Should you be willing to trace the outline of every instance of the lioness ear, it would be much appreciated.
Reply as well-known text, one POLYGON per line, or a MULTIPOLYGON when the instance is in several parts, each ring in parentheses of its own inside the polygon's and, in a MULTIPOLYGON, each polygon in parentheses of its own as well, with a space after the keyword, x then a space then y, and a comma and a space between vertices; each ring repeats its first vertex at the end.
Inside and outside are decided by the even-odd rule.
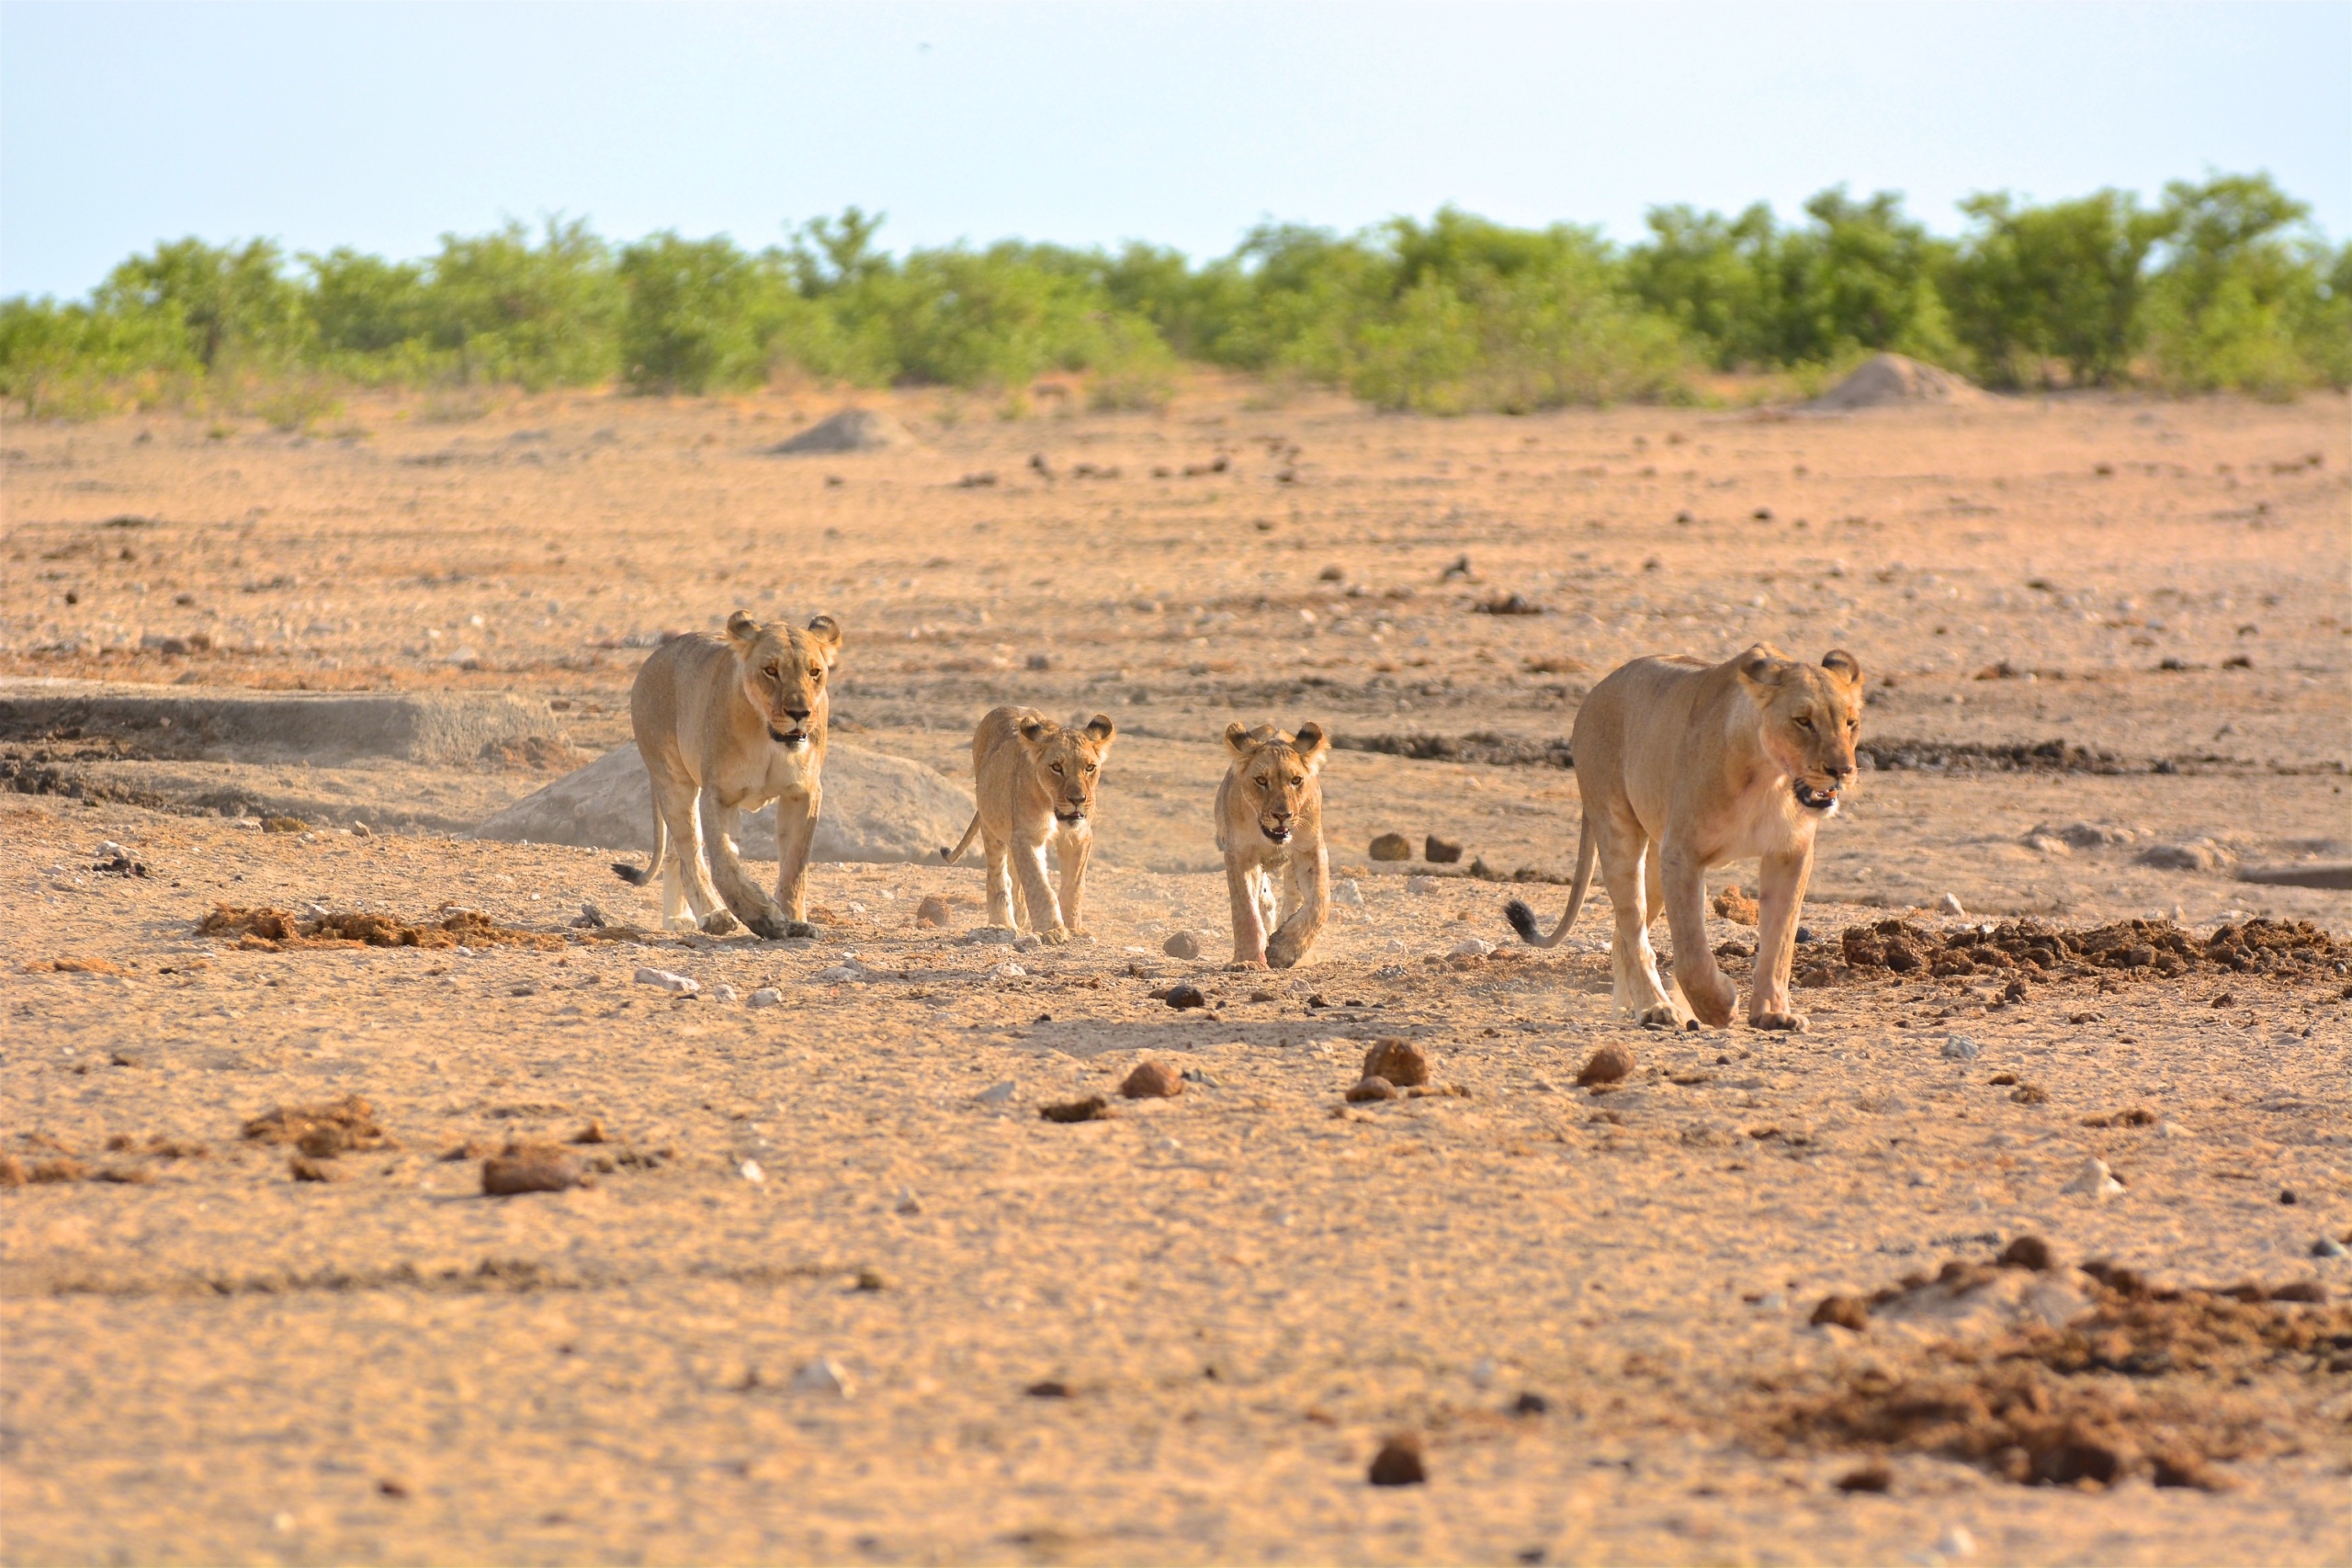
POLYGON ((740 648, 748 649, 758 638, 761 633, 760 623, 746 611, 738 608, 729 617, 725 627, 726 636, 740 648))
POLYGON ((1115 738, 1116 732, 1114 721, 1106 715, 1098 713, 1092 716, 1085 728, 1085 732, 1092 739, 1099 749, 1106 749, 1115 738))
POLYGON ((832 617, 820 615, 811 619, 806 629, 808 636, 819 648, 829 662, 839 650, 842 640, 842 633, 839 625, 832 617))
POLYGON ((1246 726, 1237 721, 1229 724, 1225 732, 1225 740, 1230 750, 1237 755, 1247 756, 1252 749, 1250 739, 1250 730, 1246 726))
POLYGON ((1034 716, 1019 722, 1018 732, 1024 742, 1033 746, 1040 745, 1057 732, 1057 727, 1047 721, 1034 716))
POLYGON ((1820 664, 1844 684, 1857 687, 1863 682, 1863 671, 1855 657, 1845 649, 1834 649, 1824 655, 1820 664))
POLYGON ((1310 773, 1317 772, 1328 755, 1330 746, 1329 739, 1319 724, 1310 721, 1300 727, 1294 737, 1293 748, 1310 773))
POLYGON ((1753 697, 1759 701, 1768 700, 1780 682, 1781 660, 1776 650, 1764 644, 1757 644, 1736 657, 1735 663, 1738 678, 1753 697))

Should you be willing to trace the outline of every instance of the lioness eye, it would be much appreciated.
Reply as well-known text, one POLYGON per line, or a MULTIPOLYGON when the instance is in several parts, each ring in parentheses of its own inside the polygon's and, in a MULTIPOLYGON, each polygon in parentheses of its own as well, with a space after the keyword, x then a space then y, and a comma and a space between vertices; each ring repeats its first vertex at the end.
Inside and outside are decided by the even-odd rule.
POLYGON ((821 667, 811 667, 808 672, 812 681, 821 682, 824 672, 821 667))
POLYGON ((1810 717, 1799 716, 1794 722, 1799 728, 1811 733, 1815 728, 1814 723, 1810 717))
POLYGON ((1063 764, 1056 762, 1050 765, 1052 770, 1056 774, 1062 774, 1065 771, 1063 764))
POLYGON ((1084 772, 1088 774, 1093 774, 1097 770, 1097 765, 1092 763, 1087 763, 1084 768, 1084 772))

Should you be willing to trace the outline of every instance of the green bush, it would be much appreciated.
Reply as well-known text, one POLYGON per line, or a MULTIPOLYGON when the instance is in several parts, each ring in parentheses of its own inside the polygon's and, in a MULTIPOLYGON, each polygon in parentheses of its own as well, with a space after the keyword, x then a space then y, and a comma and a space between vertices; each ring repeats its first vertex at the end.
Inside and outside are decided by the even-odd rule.
POLYGON ((781 277, 723 237, 693 243, 665 231, 622 250, 617 272, 627 298, 618 344, 623 378, 636 389, 700 391, 754 384, 765 372, 764 337, 773 328, 774 310, 763 308, 783 284, 781 277))

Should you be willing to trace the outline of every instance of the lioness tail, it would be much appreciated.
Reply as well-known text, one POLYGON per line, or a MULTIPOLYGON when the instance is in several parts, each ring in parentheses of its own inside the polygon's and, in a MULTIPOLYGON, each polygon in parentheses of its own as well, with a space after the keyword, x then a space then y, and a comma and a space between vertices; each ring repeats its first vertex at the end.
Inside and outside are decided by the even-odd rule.
POLYGON ((651 867, 639 868, 627 863, 616 862, 610 866, 616 875, 634 886, 644 886, 651 881, 653 874, 651 867))
POLYGON ((1588 892, 1598 856, 1598 839, 1589 821, 1581 825, 1577 860, 1566 910, 1549 937, 1541 934, 1538 918, 1531 906, 1516 898, 1506 904, 1505 918, 1525 943, 1544 948, 1557 947, 1572 928, 1588 892))
POLYGON ((961 839, 952 851, 942 847, 940 853, 944 863, 950 864, 956 863, 970 846, 980 829, 980 817, 977 810, 975 815, 961 839))

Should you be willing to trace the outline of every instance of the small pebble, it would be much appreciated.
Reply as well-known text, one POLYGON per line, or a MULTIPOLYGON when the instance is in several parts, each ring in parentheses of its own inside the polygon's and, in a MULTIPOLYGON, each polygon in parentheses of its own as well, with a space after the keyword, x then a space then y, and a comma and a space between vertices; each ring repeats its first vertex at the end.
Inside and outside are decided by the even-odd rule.
POLYGON ((764 1183, 764 1171, 756 1160, 745 1159, 739 1166, 739 1174, 747 1181, 756 1184, 764 1183))
POLYGON ((1946 1059, 1962 1061, 1977 1059, 1981 1055, 1981 1048, 1977 1043, 1966 1036, 1955 1034, 1949 1036, 1941 1050, 1941 1055, 1946 1059))
POLYGON ((2075 1176, 2060 1190, 2064 1193, 2087 1197, 2097 1202, 2122 1193, 2125 1190, 2121 1183, 2114 1179, 2110 1169, 2105 1162, 2095 1157, 2086 1159, 2078 1168, 2075 1176))
POLYGON ((1860 1297, 1833 1293, 1822 1299, 1810 1316, 1809 1323, 1816 1326, 1838 1326, 1855 1333, 1865 1332, 1869 1319, 1868 1303, 1860 1297))
POLYGON ((1962 918, 1965 917, 1965 908, 1954 894, 1945 893, 1939 901, 1938 908, 1940 913, 1950 917, 1962 918))
POLYGON ((1096 1095, 1075 1100, 1041 1106, 1038 1112, 1041 1119, 1057 1123, 1072 1123, 1109 1118, 1115 1114, 1105 1097, 1096 1095))
POLYGON ((673 972, 649 966, 640 966, 635 972, 633 978, 636 983, 651 985, 675 995, 692 996, 700 992, 699 983, 690 977, 673 972))
POLYGON ((1016 937, 1012 944, 1016 951, 1025 953, 1034 953, 1041 950, 1044 945, 1043 939, 1034 934, 1023 934, 1016 937))
MULTIPOLYGON (((836 984, 855 981, 863 977, 862 967, 851 964, 837 964, 820 971, 813 977, 814 982, 836 984)), ((1015 967, 1014 974, 1022 973, 1015 967)))
POLYGON ((1425 1483, 1428 1478, 1421 1448, 1417 1438, 1402 1435, 1385 1440, 1370 1463, 1367 1479, 1374 1486, 1391 1487, 1425 1483))
POLYGON ((1628 1077, 1634 1067, 1634 1058, 1631 1050, 1620 1043, 1611 1043, 1600 1047, 1591 1054, 1579 1070, 1577 1082, 1586 1088, 1616 1083, 1628 1077))
POLYGON ((1452 951, 1454 957, 1485 958, 1496 951, 1495 944, 1482 939, 1472 937, 1457 942, 1452 951))
POLYGON ((711 994, 714 998, 721 1002, 732 1002, 739 999, 739 994, 731 985, 720 984, 713 988, 711 994))
POLYGON ((1127 1099, 1170 1098, 1182 1094, 1185 1082, 1176 1070, 1156 1060, 1147 1060, 1136 1066, 1120 1085, 1120 1094, 1127 1099))
POLYGON ((856 1280, 855 1290, 865 1292, 881 1292, 897 1288, 897 1281, 882 1270, 872 1267, 861 1268, 856 1280))
POLYGON ((1528 1390, 1519 1394, 1512 1406, 1512 1414, 1522 1416, 1531 1416, 1547 1414, 1551 1405, 1545 1395, 1528 1390))
POLYGON ((2016 1237, 2007 1247, 1997 1260, 2001 1266, 2019 1268, 2037 1272, 2050 1270, 2054 1265, 2054 1254, 2048 1242, 2040 1236, 2027 1235, 2016 1237))
POLYGON ((580 907, 580 913, 573 924, 580 929, 604 929, 611 923, 608 916, 594 901, 583 901, 580 907))
POLYGON ((1973 1536, 1963 1526, 1955 1524, 1948 1529, 1934 1550, 1946 1558, 1965 1559, 1974 1556, 1976 1545, 1973 1536))
POLYGON ((1161 946, 1166 955, 1184 960, 1197 959, 1202 950, 1198 937, 1191 931, 1178 931, 1168 937, 1161 946))
POLYGON ((1408 894, 1424 895, 1434 892, 1438 886, 1438 878, 1423 875, 1410 875, 1406 880, 1406 886, 1408 894))
POLYGON ((1006 962, 996 966, 989 972, 991 976, 1001 979, 1011 979, 1023 977, 1029 973, 1017 963, 1006 962))
POLYGON ((845 1397, 852 1392, 852 1381, 845 1370, 830 1358, 819 1358, 804 1365, 796 1374, 790 1386, 794 1391, 845 1397))
POLYGON ((514 1145, 483 1160, 481 1173, 481 1188, 485 1195, 508 1196, 537 1192, 560 1191, 578 1184, 581 1174, 571 1159, 554 1145, 514 1145))
POLYGON ((1046 1399, 1068 1399, 1072 1395, 1069 1385, 1060 1380, 1043 1380, 1027 1386, 1024 1392, 1029 1397, 1046 1399))
POLYGON ((1332 890, 1332 899, 1335 904, 1347 908, 1359 908, 1363 907, 1363 897, 1359 885, 1354 879, 1342 879, 1335 884, 1332 890))
POLYGON ((772 987, 763 987, 752 991, 747 1000, 747 1006, 757 1009, 780 1005, 783 998, 780 990, 772 987))
POLYGON ((948 923, 949 916, 948 907, 944 897, 933 894, 920 900, 914 912, 914 924, 923 927, 944 927, 948 923))
POLYGON ((1378 1040, 1368 1048, 1363 1058, 1363 1072, 1368 1077, 1377 1077, 1398 1088, 1424 1085, 1429 1081, 1429 1067, 1426 1056, 1417 1045, 1406 1039, 1391 1037, 1378 1040))
POLYGON ((977 1101, 986 1104, 1002 1104, 1008 1102, 1015 1094, 1017 1087, 1015 1080, 1002 1080, 978 1092, 973 1097, 977 1101))
POLYGON ((1352 1103, 1392 1100, 1397 1098, 1398 1090, 1388 1079, 1375 1075, 1366 1075, 1346 1091, 1345 1100, 1352 1103))
POLYGON ((2324 1236, 2314 1242, 2311 1249, 2311 1256, 2321 1258, 2341 1259, 2352 1255, 2342 1244, 2331 1237, 2324 1236))
POLYGON ((1205 995, 1196 987, 1187 984, 1170 987, 1165 998, 1166 1004, 1172 1009, 1181 1010, 1204 1009, 1207 1004, 1205 995))

